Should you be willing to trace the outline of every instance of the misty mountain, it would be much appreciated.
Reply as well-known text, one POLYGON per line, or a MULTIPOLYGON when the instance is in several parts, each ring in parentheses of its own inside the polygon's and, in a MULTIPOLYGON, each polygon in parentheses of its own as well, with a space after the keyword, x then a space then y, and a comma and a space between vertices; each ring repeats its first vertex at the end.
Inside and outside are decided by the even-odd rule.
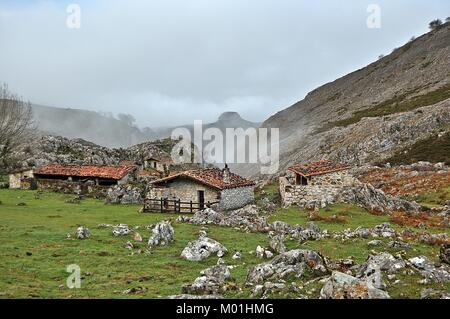
POLYGON ((92 111, 76 109, 51 107, 33 104, 32 107, 35 124, 38 130, 45 134, 59 135, 68 138, 79 138, 90 141, 102 146, 111 147, 127 147, 145 141, 154 139, 155 135, 153 131, 149 128, 140 129, 133 124, 134 120, 131 116, 124 114, 119 115, 119 118, 115 118, 111 115, 107 115, 92 111))
MULTIPOLYGON (((424 140, 432 140, 435 147, 421 152, 420 160, 428 160, 431 154, 439 151, 438 145, 445 143, 444 137, 450 130, 450 23, 445 23, 432 31, 407 43, 390 54, 367 66, 312 91, 304 99, 267 119, 260 127, 280 128, 280 175, 290 165, 323 158, 345 162, 356 165, 386 163, 395 157, 397 163, 402 163, 398 159, 403 157, 406 163, 410 154, 417 154, 417 146, 424 140)), ((259 167, 241 169, 241 173, 253 176, 259 176, 259 167)))
MULTIPOLYGON (((243 128, 244 130, 250 128, 258 128, 261 123, 254 122, 248 121, 242 118, 239 113, 235 112, 223 112, 219 117, 217 121, 212 123, 203 123, 203 131, 209 128, 217 128, 225 134, 226 128, 243 128)), ((185 128, 189 130, 193 137, 193 124, 187 124, 174 127, 166 127, 154 128, 154 133, 157 139, 162 139, 170 137, 172 132, 176 128, 185 128)))

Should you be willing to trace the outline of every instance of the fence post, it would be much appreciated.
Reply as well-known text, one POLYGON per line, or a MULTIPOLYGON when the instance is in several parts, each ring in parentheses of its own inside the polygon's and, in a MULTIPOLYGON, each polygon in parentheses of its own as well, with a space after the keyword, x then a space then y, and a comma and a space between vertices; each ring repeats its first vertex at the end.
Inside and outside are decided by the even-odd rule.
POLYGON ((181 200, 179 197, 178 202, 178 212, 181 213, 181 200))
POLYGON ((190 201, 190 213, 194 212, 193 211, 193 204, 191 199, 190 201))
POLYGON ((161 196, 160 203, 160 212, 163 213, 163 199, 161 196))

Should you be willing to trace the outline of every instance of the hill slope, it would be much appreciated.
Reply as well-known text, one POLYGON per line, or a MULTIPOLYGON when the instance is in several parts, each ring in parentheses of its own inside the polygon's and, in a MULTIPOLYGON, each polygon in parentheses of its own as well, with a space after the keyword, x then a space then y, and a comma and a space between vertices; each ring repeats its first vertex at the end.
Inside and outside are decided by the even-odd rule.
MULTIPOLYGON (((320 158, 329 158, 357 164, 381 162, 422 139, 450 130, 450 40, 450 22, 436 29, 395 50, 389 55, 361 69, 323 86, 309 93, 305 99, 274 115, 263 123, 262 127, 280 127, 281 174, 288 165, 320 158)), ((255 166, 249 174, 258 176, 258 171, 255 166)))

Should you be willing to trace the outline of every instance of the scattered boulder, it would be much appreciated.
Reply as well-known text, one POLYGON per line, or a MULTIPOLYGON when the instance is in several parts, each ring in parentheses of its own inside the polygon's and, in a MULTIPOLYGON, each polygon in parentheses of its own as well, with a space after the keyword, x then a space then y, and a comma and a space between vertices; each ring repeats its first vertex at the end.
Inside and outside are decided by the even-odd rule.
POLYGON ((431 288, 423 288, 420 294, 421 299, 450 299, 450 293, 446 292, 439 291, 431 288))
POLYGON ((85 239, 89 238, 91 234, 88 228, 84 226, 80 226, 77 228, 76 235, 77 239, 85 239))
POLYGON ((173 241, 174 239, 174 230, 169 221, 163 221, 159 223, 153 228, 151 237, 150 237, 147 245, 151 247, 159 245, 163 246, 167 245, 173 241))
POLYGON ((221 257, 227 253, 227 249, 223 245, 216 241, 207 237, 202 237, 194 241, 189 242, 187 246, 182 250, 181 257, 190 261, 199 261, 204 259, 208 257, 213 254, 215 254, 219 257, 221 257))
POLYGON ((112 231, 112 232, 114 236, 123 236, 129 234, 131 231, 128 225, 124 224, 120 224, 115 226, 114 227, 112 231))
POLYGON ((371 240, 373 241, 369 241, 367 244, 368 246, 373 247, 382 246, 384 244, 383 241, 379 240, 371 240))
POLYGON ((437 265, 430 261, 424 256, 419 256, 409 259, 408 261, 410 265, 419 271, 424 278, 423 283, 445 283, 450 282, 450 266, 445 264, 437 265))
POLYGON ((403 242, 395 240, 394 241, 390 241, 388 244, 389 247, 392 248, 410 249, 412 248, 410 244, 403 242))
POLYGON ((251 232, 268 232, 270 229, 267 218, 260 215, 255 205, 249 205, 239 209, 226 212, 226 214, 222 212, 216 211, 210 208, 195 213, 193 217, 179 217, 176 221, 183 222, 187 222, 200 225, 212 224, 222 226, 239 228, 251 232))
POLYGON ((390 297, 388 293, 375 287, 368 285, 366 281, 357 278, 350 275, 335 271, 325 282, 320 292, 320 298, 323 299, 389 299, 390 297))
POLYGON ((219 264, 203 270, 200 274, 201 276, 195 279, 194 283, 188 285, 182 286, 182 294, 201 295, 217 295, 221 289, 221 285, 227 280, 230 279, 231 275, 227 265, 223 264, 219 264))
POLYGON ((240 257, 242 257, 240 252, 236 252, 232 257, 233 260, 238 260, 242 258, 240 257))
POLYGON ((322 275, 327 273, 327 271, 323 258, 316 252, 308 250, 297 249, 299 250, 292 250, 279 255, 269 262, 257 265, 249 269, 246 280, 247 283, 260 284, 268 280, 277 281, 287 277, 288 276, 293 276, 297 278, 301 277, 304 273, 305 269, 309 269, 313 275, 322 275))
POLYGON ((271 259, 273 257, 273 253, 270 251, 263 248, 262 246, 258 245, 255 251, 256 257, 262 259, 266 258, 267 259, 271 259))
POLYGON ((270 232, 269 234, 269 238, 270 240, 269 245, 273 252, 278 253, 284 253, 286 252, 286 248, 284 244, 284 236, 280 234, 275 234, 274 232, 270 232))
POLYGON ((109 204, 143 204, 144 200, 144 196, 145 190, 129 185, 124 184, 122 185, 116 185, 113 187, 109 188, 106 195, 105 202, 109 204))

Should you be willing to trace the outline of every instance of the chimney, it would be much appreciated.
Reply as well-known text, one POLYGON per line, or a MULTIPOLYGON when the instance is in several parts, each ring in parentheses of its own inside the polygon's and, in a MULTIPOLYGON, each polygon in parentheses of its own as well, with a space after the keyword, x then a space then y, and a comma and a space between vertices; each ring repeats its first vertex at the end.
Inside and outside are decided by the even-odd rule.
POLYGON ((223 170, 222 169, 223 178, 223 182, 226 183, 230 183, 230 171, 227 164, 225 162, 225 166, 223 170))

